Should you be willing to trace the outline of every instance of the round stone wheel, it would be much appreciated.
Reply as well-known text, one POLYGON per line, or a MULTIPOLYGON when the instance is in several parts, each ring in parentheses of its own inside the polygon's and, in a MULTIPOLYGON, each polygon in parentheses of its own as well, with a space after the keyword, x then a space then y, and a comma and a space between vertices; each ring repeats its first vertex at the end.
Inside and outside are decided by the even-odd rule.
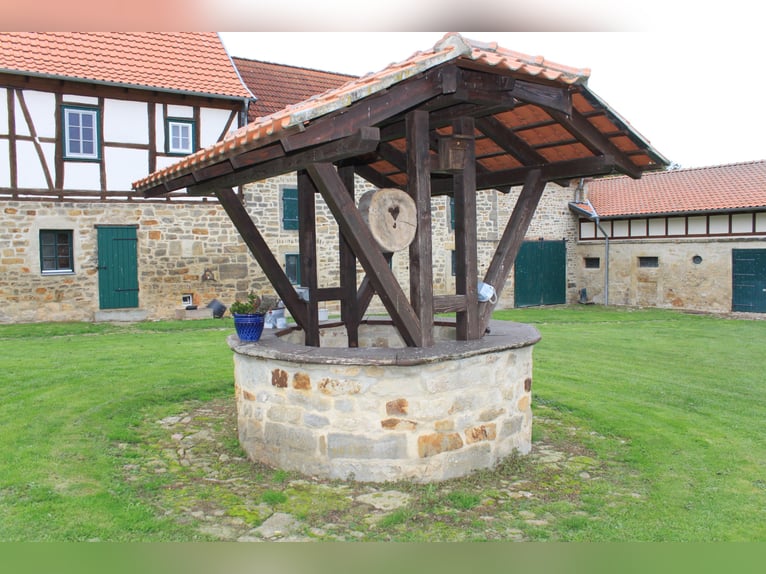
POLYGON ((414 239, 417 226, 416 205, 413 199, 404 191, 394 188, 384 188, 365 193, 359 200, 359 209, 368 226, 374 238, 385 253, 391 253, 403 250, 409 246, 414 239))

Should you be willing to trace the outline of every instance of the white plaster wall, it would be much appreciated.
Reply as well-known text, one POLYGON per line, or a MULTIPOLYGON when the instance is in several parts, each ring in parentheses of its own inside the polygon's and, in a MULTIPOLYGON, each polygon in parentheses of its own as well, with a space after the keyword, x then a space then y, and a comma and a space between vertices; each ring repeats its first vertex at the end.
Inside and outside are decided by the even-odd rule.
POLYGON ((98 97, 66 94, 63 97, 63 104, 82 104, 94 106, 98 105, 98 97))
POLYGON ((148 118, 148 103, 119 100, 107 99, 104 102, 104 142, 113 142, 143 144, 149 144, 148 118))
POLYGON ((91 190, 100 190, 100 162, 76 162, 68 161, 64 163, 64 189, 91 190))
POLYGON ((114 147, 106 147, 104 150, 104 158, 106 169, 107 189, 111 191, 127 191, 131 190, 133 182, 148 175, 148 151, 142 150, 114 147))
POLYGON ((185 118, 192 119, 194 110, 192 106, 167 105, 168 117, 185 118))
POLYGON ((0 187, 10 187, 10 167, 9 144, 7 140, 0 139, 0 187))
POLYGON ((48 186, 39 155, 34 145, 34 142, 28 141, 17 141, 16 145, 18 172, 17 173, 18 188, 47 188, 48 186))
MULTIPOLYGON (((24 99, 38 137, 56 137, 55 121, 56 107, 55 95, 51 93, 45 92, 25 90, 23 94, 24 99)), ((21 119, 17 116, 17 123, 21 119)))
MULTIPOLYGON (((200 142, 202 147, 206 147, 213 144, 218 141, 219 137, 226 126, 231 112, 227 110, 206 109, 202 108, 200 117, 201 126, 199 126, 200 132, 200 142)), ((236 129, 237 125, 237 121, 233 121, 231 128, 236 129)))
POLYGON ((7 89, 0 87, 0 135, 5 135, 9 134, 8 118, 7 99, 7 89))

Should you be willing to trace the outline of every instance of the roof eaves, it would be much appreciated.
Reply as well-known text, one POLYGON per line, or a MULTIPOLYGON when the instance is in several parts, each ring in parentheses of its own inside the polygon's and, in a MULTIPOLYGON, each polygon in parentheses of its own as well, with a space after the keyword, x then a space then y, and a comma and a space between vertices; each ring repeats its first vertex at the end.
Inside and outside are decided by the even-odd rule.
POLYGON ((41 78, 45 79, 64 80, 81 83, 92 84, 114 87, 185 95, 210 98, 239 101, 249 101, 248 97, 244 95, 230 95, 211 92, 199 92, 156 86, 137 84, 132 84, 84 78, 72 76, 68 76, 10 69, 0 68, 0 73, 41 78))

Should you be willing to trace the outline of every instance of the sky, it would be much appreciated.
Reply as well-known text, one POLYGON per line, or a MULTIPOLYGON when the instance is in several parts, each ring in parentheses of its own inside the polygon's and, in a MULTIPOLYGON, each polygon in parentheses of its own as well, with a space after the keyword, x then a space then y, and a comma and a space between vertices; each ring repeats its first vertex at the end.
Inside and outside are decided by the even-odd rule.
MULTIPOLYGON (((502 47, 535 56, 540 55, 553 62, 591 70, 588 86, 650 143, 664 157, 683 168, 700 167, 766 159, 766 115, 762 112, 766 91, 766 75, 757 61, 764 53, 764 40, 758 34, 719 30, 714 33, 706 28, 697 30, 667 30, 598 32, 460 32, 467 38, 483 41, 495 41, 502 47)), ((322 70, 359 75, 378 71, 393 62, 403 61, 417 51, 431 49, 446 32, 336 32, 219 32, 230 55, 322 70)))

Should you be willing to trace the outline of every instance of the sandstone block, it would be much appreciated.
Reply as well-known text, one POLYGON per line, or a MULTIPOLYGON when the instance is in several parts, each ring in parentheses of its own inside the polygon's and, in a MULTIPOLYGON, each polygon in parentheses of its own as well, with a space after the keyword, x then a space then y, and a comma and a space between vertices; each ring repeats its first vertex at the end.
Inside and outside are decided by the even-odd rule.
POLYGON ((417 427, 417 423, 413 421, 409 420, 394 418, 390 418, 381 421, 382 428, 389 430, 413 430, 417 427))
POLYGON ((386 413, 389 415, 403 415, 407 414, 408 410, 408 402, 405 398, 400 398, 395 400, 387 402, 386 405, 386 413))
POLYGON ((278 450, 282 447, 311 453, 314 452, 317 446, 317 440, 313 432, 307 429, 296 428, 279 423, 269 422, 264 426, 264 440, 270 447, 278 450))
POLYGON ((492 423, 487 425, 481 425, 469 428, 465 430, 466 442, 470 444, 482 441, 493 440, 496 438, 496 423, 492 423))
POLYGON ((450 433, 446 434, 440 433, 418 436, 418 451, 419 457, 423 458, 436 455, 446 451, 455 450, 461 448, 464 444, 462 439, 458 433, 450 433))
POLYGON ((391 435, 378 439, 374 439, 358 435, 331 433, 328 437, 328 454, 330 458, 354 458, 373 459, 377 458, 388 459, 403 458, 406 454, 406 437, 402 435, 391 435))

